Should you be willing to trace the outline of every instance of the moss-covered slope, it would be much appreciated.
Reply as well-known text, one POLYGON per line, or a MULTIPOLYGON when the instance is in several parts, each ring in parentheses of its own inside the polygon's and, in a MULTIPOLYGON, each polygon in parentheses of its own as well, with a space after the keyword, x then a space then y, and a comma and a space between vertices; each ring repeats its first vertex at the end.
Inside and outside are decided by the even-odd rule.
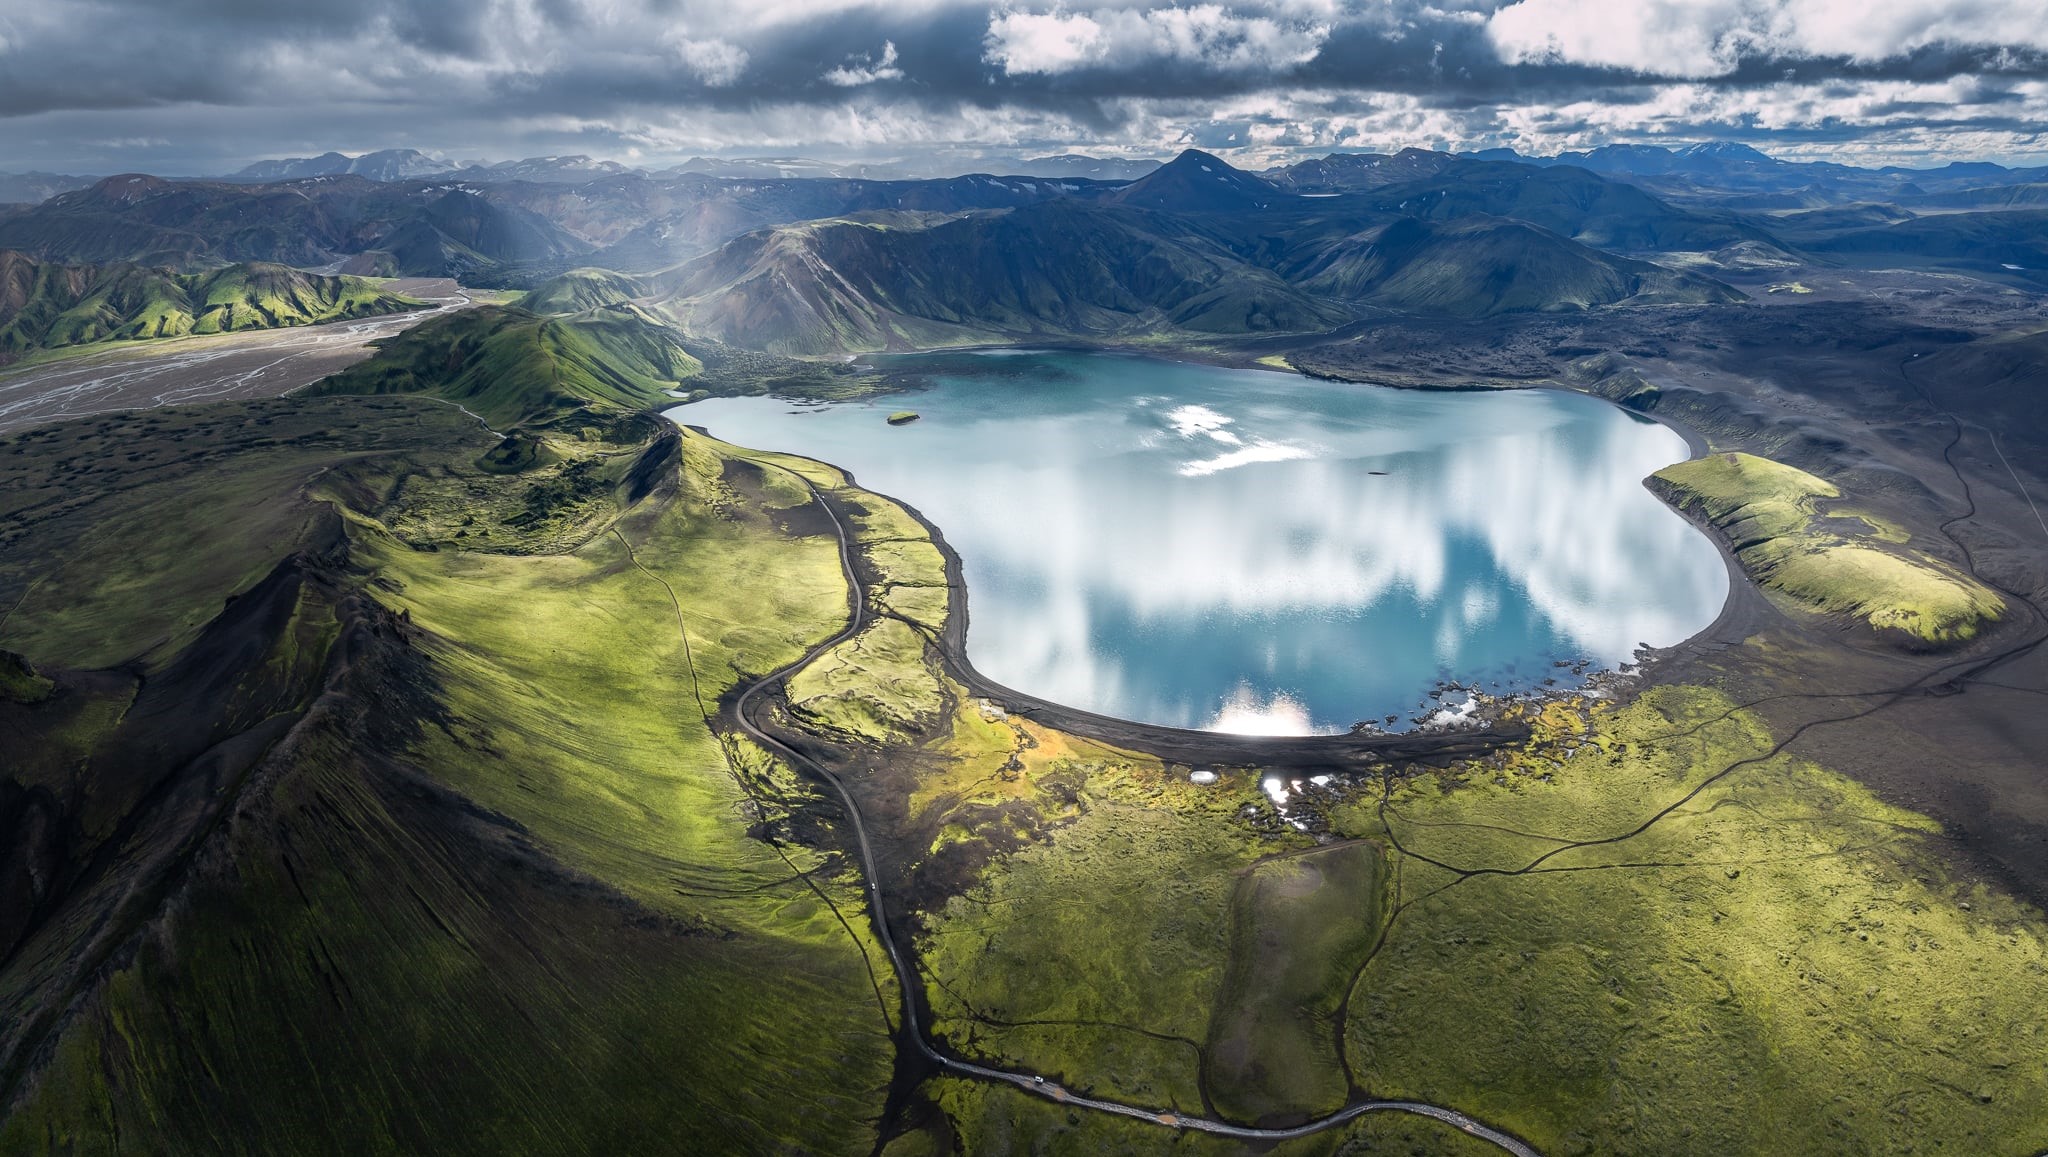
POLYGON ((526 294, 517 304, 531 313, 543 315, 566 315, 630 303, 646 295, 647 287, 641 278, 608 270, 591 268, 573 270, 543 283, 526 294))
POLYGON ((480 307, 433 320, 386 342, 379 356, 326 380, 309 391, 317 395, 374 394, 422 394, 461 404, 499 428, 539 422, 593 405, 614 410, 638 410, 658 405, 670 391, 702 369, 674 332, 626 306, 567 318, 543 318, 517 308, 480 307))
POLYGON ((1918 645, 1947 645, 1967 641, 2004 615, 2007 605, 1997 593, 1949 564, 1908 546, 1885 524, 1849 509, 1827 510, 1821 505, 1842 498, 1839 488, 1794 467, 1745 453, 1713 454, 1663 469, 1653 477, 1653 485, 1682 509, 1696 514, 1720 532, 1756 581, 1807 611, 1841 616, 1918 645))
POLYGON ((0 250, 0 358, 17 357, 30 351, 114 340, 136 340, 301 325, 399 312, 419 306, 362 278, 315 275, 278 265, 248 263, 194 275, 135 265, 79 266, 40 262, 16 252, 0 250))
POLYGON ((721 454, 682 447, 674 428, 624 415, 592 432, 595 490, 567 492, 535 480, 567 465, 505 477, 474 464, 494 440, 456 409, 409 398, 333 397, 178 410, 44 428, 0 445, 1 639, 54 688, 0 702, 0 1103, 0 1152, 107 1153, 145 1136, 152 1153, 868 1152, 889 1069, 888 1030, 856 878, 807 819, 808 789, 764 779, 711 731, 706 710, 741 674, 772 668, 839 625, 845 604, 832 545, 781 531, 789 490, 734 489, 721 454), (115 445, 138 458, 119 471, 91 468, 115 445))

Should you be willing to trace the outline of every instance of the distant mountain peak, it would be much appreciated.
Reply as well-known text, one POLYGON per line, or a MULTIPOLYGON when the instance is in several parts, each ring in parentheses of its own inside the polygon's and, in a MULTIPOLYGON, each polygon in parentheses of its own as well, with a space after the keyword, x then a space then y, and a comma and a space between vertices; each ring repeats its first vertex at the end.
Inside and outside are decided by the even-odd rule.
POLYGON ((96 200, 124 204, 138 201, 169 187, 171 183, 165 179, 145 174, 122 174, 108 177, 91 186, 86 192, 96 200))
POLYGON ((462 169, 453 174, 464 179, 492 182, 524 180, 545 183, 578 183, 595 179, 645 173, 614 161, 598 160, 586 155, 555 155, 503 161, 481 167, 475 166, 462 169))
POLYGON ((1688 146, 1677 151, 1677 155, 1686 157, 1709 158, 1726 161, 1751 161, 1774 163, 1776 159, 1748 145, 1729 141, 1711 141, 1688 146))
POLYGON ((1267 180, 1235 168, 1212 154, 1196 149, 1188 149, 1160 168, 1125 187, 1113 199, 1122 203, 1172 211, 1235 211, 1261 207, 1285 195, 1267 180))
POLYGON ((1072 153, 1022 159, 1015 168, 1019 174, 1051 178, 1070 177, 1110 180, 1135 180, 1158 170, 1163 164, 1155 159, 1099 158, 1072 153))
POLYGON ((333 150, 311 158, 286 158, 256 162, 229 176, 228 180, 249 183, 266 183, 315 177, 354 175, 381 182, 397 181, 437 175, 452 170, 454 166, 411 148, 379 150, 353 157, 333 150))

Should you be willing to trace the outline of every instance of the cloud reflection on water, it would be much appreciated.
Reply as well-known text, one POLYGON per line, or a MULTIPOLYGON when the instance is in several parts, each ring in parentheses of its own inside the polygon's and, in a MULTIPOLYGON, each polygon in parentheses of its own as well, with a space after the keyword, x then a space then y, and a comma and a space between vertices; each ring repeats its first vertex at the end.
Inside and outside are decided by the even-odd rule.
POLYGON ((1561 658, 1624 662, 1640 642, 1667 646, 1706 625, 1725 599, 1727 575, 1713 546, 1640 486, 1643 476, 1685 455, 1677 436, 1593 400, 1550 393, 1416 394, 1098 355, 1044 354, 1062 370, 1058 387, 1018 386, 1014 357, 1001 378, 945 377, 917 401, 924 418, 913 441, 881 433, 868 407, 840 407, 781 421, 740 399, 695 404, 688 417, 739 443, 804 452, 851 467, 865 485, 914 504, 942 528, 963 558, 971 596, 970 655, 985 675, 1033 695, 1122 717, 1218 729, 1340 730, 1355 720, 1412 708, 1442 676, 1531 687, 1561 658))

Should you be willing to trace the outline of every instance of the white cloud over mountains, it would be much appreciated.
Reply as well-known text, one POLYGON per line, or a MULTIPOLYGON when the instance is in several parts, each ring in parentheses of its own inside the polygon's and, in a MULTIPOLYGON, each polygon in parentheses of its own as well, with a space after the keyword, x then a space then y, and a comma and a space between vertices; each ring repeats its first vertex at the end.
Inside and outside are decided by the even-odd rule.
POLYGON ((1266 15, 1242 15, 1215 3, 1180 7, 1099 10, 1094 12, 1000 12, 992 16, 986 37, 986 59, 1009 75, 1056 74, 1087 68, 1111 68, 1163 61, 1181 62, 1223 71, 1274 71, 1306 63, 1316 56, 1331 31, 1329 24, 1288 20, 1266 15))
POLYGON ((879 56, 864 56, 826 72, 823 76, 825 82, 837 87, 858 87, 882 81, 901 79, 905 73, 897 67, 898 55, 894 42, 885 41, 879 56))
POLYGON ((688 70, 707 87, 722 88, 735 84, 743 73, 750 58, 746 50, 722 39, 693 40, 677 36, 672 42, 679 58, 688 70))
POLYGON ((1730 75, 1746 59, 1840 59, 1870 65, 1936 46, 2048 49, 2048 4, 2038 0, 1516 0, 1487 18, 1488 36, 1506 62, 1520 64, 1578 64, 1674 78, 1707 78, 1730 75))
POLYGON ((347 5, 260 5, 234 0, 78 0, 8 7, 0 0, 0 167, 215 172, 258 156, 408 145, 465 157, 578 152, 653 160, 669 152, 770 150, 899 157, 989 149, 1163 154, 1183 145, 1255 149, 1251 163, 1295 149, 1512 146, 1544 152, 1621 140, 1679 141, 1731 136, 1799 155, 1898 159, 1917 150, 2017 157, 2048 151, 2048 0, 1024 0, 357 0, 347 5), (173 147, 114 147, 132 140, 174 140, 173 147))

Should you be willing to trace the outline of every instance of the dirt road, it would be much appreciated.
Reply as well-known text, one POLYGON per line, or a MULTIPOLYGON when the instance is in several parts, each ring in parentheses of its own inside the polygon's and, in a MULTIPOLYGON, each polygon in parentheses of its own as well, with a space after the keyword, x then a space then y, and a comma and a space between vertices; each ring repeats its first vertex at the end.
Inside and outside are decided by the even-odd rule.
MULTIPOLYGON (((939 1049, 924 1033, 909 955, 898 943, 887 918, 877 862, 862 813, 850 792, 832 771, 785 744, 761 725, 750 710, 764 690, 784 683, 824 653, 861 632, 869 617, 868 595, 853 564, 853 544, 841 514, 817 485, 801 474, 779 466, 808 491, 831 520, 838 542, 841 568, 849 590, 849 621, 844 629, 812 647, 789 665, 742 684, 731 713, 743 732, 758 745, 820 778, 837 793, 852 829, 863 868, 873 926, 898 979, 901 991, 902 1040, 947 1074, 1006 1084, 1065 1106, 1119 1115, 1169 1128, 1268 1143, 1310 1135, 1341 1126, 1372 1112, 1397 1112, 1430 1117, 1495 1146, 1515 1157, 1540 1157, 1536 1150, 1520 1139, 1452 1108, 1412 1101, 1359 1099, 1328 1115, 1291 1127, 1248 1126, 1077 1094, 1036 1074, 1002 1069, 963 1060, 939 1049)), ((682 604, 677 600, 678 623, 682 624, 682 604)))

